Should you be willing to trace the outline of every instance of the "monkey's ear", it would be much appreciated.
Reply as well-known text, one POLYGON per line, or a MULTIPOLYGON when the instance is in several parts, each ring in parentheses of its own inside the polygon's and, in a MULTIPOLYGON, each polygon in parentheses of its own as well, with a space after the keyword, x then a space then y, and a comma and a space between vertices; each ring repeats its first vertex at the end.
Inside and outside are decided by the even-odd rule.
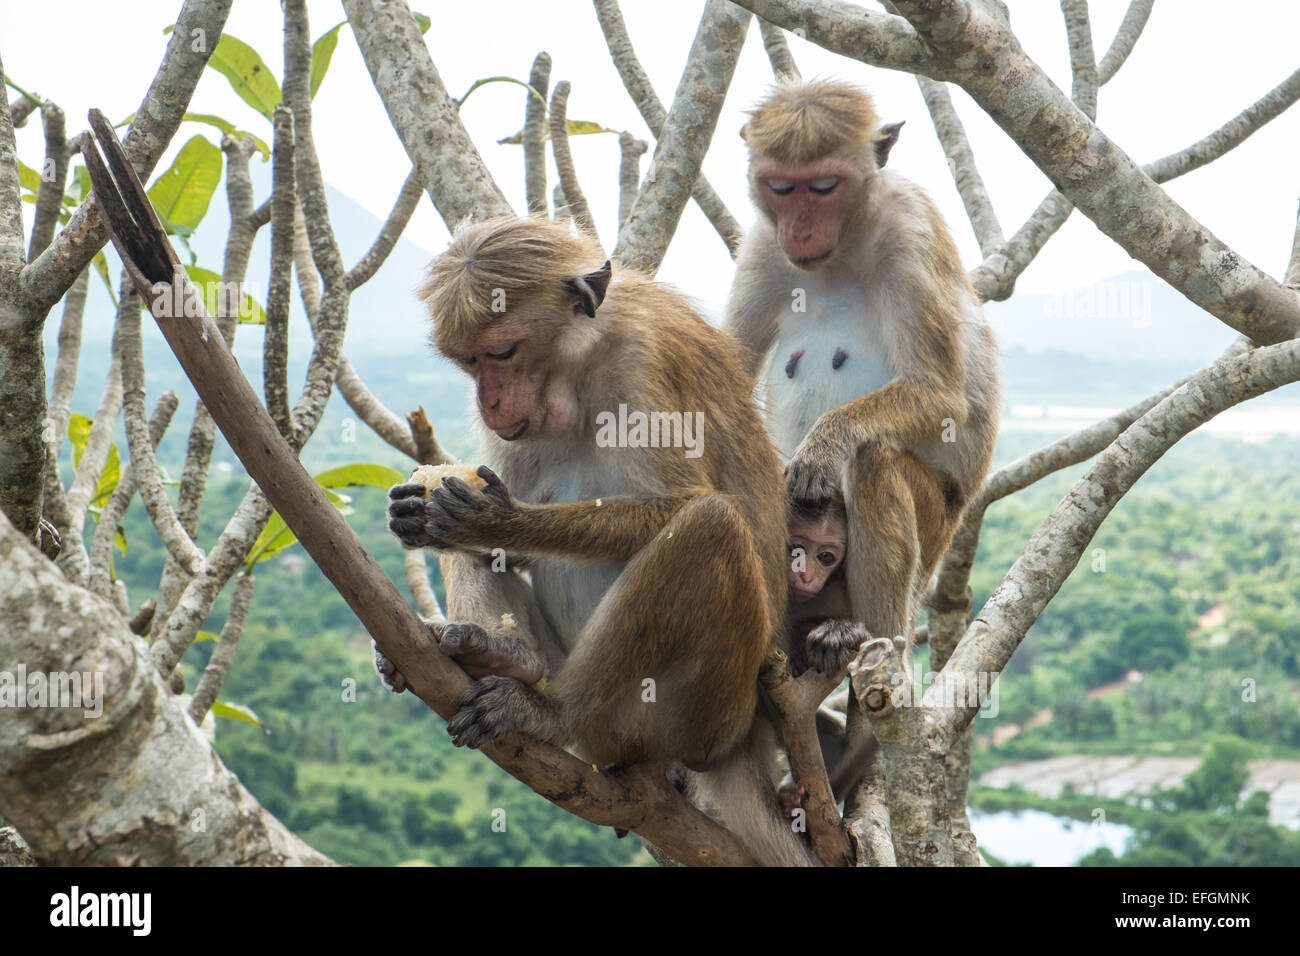
POLYGON ((610 260, 606 261, 600 269, 582 276, 563 280, 565 289, 578 297, 578 305, 588 317, 594 317, 605 296, 612 272, 610 260))
POLYGON ((884 168, 893 147, 898 141, 901 129, 906 121, 900 121, 893 123, 885 124, 880 127, 875 145, 877 168, 884 168))

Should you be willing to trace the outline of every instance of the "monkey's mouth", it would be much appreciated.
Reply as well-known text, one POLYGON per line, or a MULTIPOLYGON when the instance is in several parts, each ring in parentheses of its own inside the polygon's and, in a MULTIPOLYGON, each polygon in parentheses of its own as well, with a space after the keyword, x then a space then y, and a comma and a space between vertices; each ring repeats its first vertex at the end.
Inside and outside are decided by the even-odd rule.
POLYGON ((834 249, 832 248, 815 256, 791 258, 791 262, 798 267, 808 269, 815 267, 830 257, 834 249))
POLYGON ((499 430, 496 432, 500 438, 506 441, 513 441, 518 439, 523 436, 529 427, 529 418, 524 418, 519 422, 512 426, 507 430, 499 430))

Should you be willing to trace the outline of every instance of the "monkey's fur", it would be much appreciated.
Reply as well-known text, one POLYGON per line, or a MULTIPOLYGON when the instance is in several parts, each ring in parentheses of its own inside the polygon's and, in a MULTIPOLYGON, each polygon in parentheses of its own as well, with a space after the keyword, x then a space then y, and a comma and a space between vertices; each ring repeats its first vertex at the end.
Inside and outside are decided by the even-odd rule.
POLYGON ((425 500, 407 485, 393 489, 389 525, 407 547, 442 547, 449 620, 459 622, 450 646, 443 630, 442 648, 483 675, 468 691, 448 728, 458 744, 477 746, 517 730, 575 750, 602 766, 646 760, 681 763, 691 768, 694 799, 717 812, 756 858, 769 863, 807 863, 808 851, 779 819, 772 780, 775 745, 758 712, 758 669, 771 640, 781 640, 786 597, 784 490, 778 461, 752 402, 753 383, 731 338, 706 323, 680 295, 636 272, 601 265, 601 250, 565 223, 507 218, 463 227, 432 267, 422 291, 433 317, 435 346, 476 379, 483 492, 450 477, 425 500), (599 447, 596 416, 622 405, 641 412, 704 413, 700 457, 688 458, 681 447, 599 447), (503 548, 509 570, 492 572, 490 551, 503 548), (545 686, 527 686, 545 660, 545 686), (523 638, 532 649, 503 664, 523 638), (513 612, 518 627, 505 632, 501 613, 513 612))

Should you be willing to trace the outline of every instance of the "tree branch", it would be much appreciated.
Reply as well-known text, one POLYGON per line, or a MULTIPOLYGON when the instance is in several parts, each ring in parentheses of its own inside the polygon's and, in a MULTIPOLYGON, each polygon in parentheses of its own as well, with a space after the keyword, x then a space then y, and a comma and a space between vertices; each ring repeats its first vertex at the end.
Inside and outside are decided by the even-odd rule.
POLYGON ((1292 340, 1221 359, 1199 372, 1147 412, 1113 442, 1040 527, 972 623, 938 677, 925 694, 923 705, 936 711, 936 719, 928 726, 933 739, 950 742, 978 710, 981 702, 967 699, 965 688, 982 674, 988 680, 1001 673, 1030 627, 1076 565, 1106 516, 1143 474, 1181 438, 1231 406, 1300 379, 1300 340, 1292 340), (940 708, 942 700, 955 700, 966 704, 940 708))
MULTIPOLYGON (((113 583, 110 578, 110 567, 113 542, 124 515, 137 488, 136 461, 133 457, 128 468, 122 476, 100 515, 92 540, 89 557, 88 587, 94 593, 106 599, 112 596, 113 583)), ((179 404, 176 392, 168 391, 160 395, 148 423, 148 434, 151 447, 156 450, 179 404)))
POLYGON ((787 79, 794 80, 801 80, 801 74, 791 54, 785 34, 779 27, 759 17, 758 24, 765 49, 775 77, 779 81, 787 79))
MULTIPOLYGON (((595 9, 612 59, 628 92, 652 135, 658 140, 662 133, 667 114, 637 58, 616 0, 594 0, 595 9)), ((723 240, 734 259, 744 233, 742 229, 701 172, 692 188, 692 197, 723 240)))
POLYGON ((1065 19, 1073 79, 1072 84, 1071 99, 1089 118, 1095 120, 1097 109, 1097 96, 1099 81, 1092 36, 1087 0, 1061 0, 1061 8, 1065 19))
POLYGON ((418 169, 413 168, 408 174, 380 231, 369 250, 346 275, 347 290, 352 291, 369 281, 388 258, 409 222, 423 193, 422 178, 418 169))
POLYGON ((287 375, 289 314, 292 287, 294 227, 295 213, 298 207, 294 176, 294 116, 282 102, 275 108, 273 120, 273 155, 271 211, 271 253, 263 352, 263 389, 268 411, 283 436, 293 435, 293 419, 290 407, 287 375))
POLYGON ((690 197, 719 116, 751 17, 725 0, 708 0, 672 105, 661 130, 648 174, 616 243, 613 258, 653 276, 662 261, 685 204, 690 197))
MULTIPOLYGON (((159 68, 132 121, 123 142, 129 158, 139 176, 147 179, 177 131, 201 74, 221 34, 233 0, 185 0, 159 68)), ((93 195, 79 206, 56 239, 21 272, 22 293, 34 304, 34 311, 42 317, 60 298, 108 238, 97 199, 93 195)))
POLYGON ((1121 24, 1111 45, 1097 67, 1098 81, 1099 85, 1104 85, 1110 81, 1122 66, 1132 51, 1146 24, 1152 9, 1154 0, 1131 0, 1121 24))
POLYGON ((450 230, 465 220, 511 214, 512 210, 494 181, 459 119, 457 106, 446 90, 405 0, 396 0, 378 7, 369 0, 344 0, 343 4, 356 39, 386 111, 414 166, 426 176, 426 190, 450 230))
POLYGON ((648 149, 648 143, 634 138, 630 132, 625 131, 620 134, 619 217, 619 231, 626 222, 637 194, 640 182, 640 158, 648 149))
POLYGON ((530 74, 530 84, 540 97, 534 95, 530 90, 527 94, 522 140, 525 174, 526 201, 529 214, 546 214, 548 210, 547 193, 547 177, 545 157, 546 115, 546 100, 552 63, 549 54, 540 51, 534 60, 530 74))
POLYGON ((584 193, 579 184, 570 147, 567 125, 567 101, 571 88, 569 81, 562 81, 555 86, 551 97, 549 123, 553 156, 571 215, 579 227, 599 243, 599 237, 584 193))
POLYGON ((254 588, 255 578, 250 572, 244 572, 237 577, 225 623, 222 628, 217 645, 212 654, 195 689, 189 710, 189 715, 196 725, 200 725, 216 700, 234 658, 243 630, 254 588))
POLYGON ((934 6, 914 0, 896 0, 896 5, 942 57, 945 72, 962 85, 1066 196, 1115 242, 1192 301, 1259 343, 1272 343, 1300 334, 1300 298, 1228 247, 1176 203, 1061 93, 1023 49, 1002 19, 964 0, 934 6))
POLYGON ((41 183, 38 194, 28 254, 28 261, 35 259, 52 241, 62 202, 68 167, 68 145, 66 139, 64 111, 51 101, 45 101, 41 106, 45 146, 45 158, 41 172, 41 183))

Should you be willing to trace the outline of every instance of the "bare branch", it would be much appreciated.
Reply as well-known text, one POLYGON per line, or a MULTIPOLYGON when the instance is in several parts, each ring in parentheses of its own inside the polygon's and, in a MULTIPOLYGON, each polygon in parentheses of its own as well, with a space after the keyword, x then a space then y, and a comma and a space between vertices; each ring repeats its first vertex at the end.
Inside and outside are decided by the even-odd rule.
POLYGON ((639 189, 640 177, 640 158, 648 149, 648 144, 633 137, 631 133, 625 131, 620 134, 620 149, 621 157, 619 182, 620 186, 619 201, 619 231, 626 222, 639 189))
MULTIPOLYGON (((125 470, 99 517, 90 548, 87 585, 91 591, 105 598, 112 597, 113 583, 110 578, 110 567, 113 542, 124 515, 137 488, 136 468, 138 463, 132 458, 129 468, 125 470)), ((156 450, 179 404, 176 392, 168 391, 160 395, 148 424, 149 440, 152 448, 156 450)))
POLYGON ((404 567, 406 579, 418 612, 424 620, 441 624, 447 621, 429 581, 424 549, 410 549, 404 551, 404 567))
POLYGON ((117 339, 122 371, 122 401, 126 431, 132 462, 132 472, 144 503, 156 530, 171 557, 190 574, 197 574, 204 566, 204 556, 176 517, 162 484, 153 450, 145 408, 145 372, 142 347, 140 299, 125 275, 122 287, 117 339))
POLYGON ((1145 165, 1143 169, 1155 182, 1162 183, 1187 173, 1217 159, 1238 145, 1264 125, 1281 114, 1300 98, 1300 69, 1280 84, 1215 131, 1185 149, 1145 165))
POLYGON ((379 233, 368 251, 346 275, 346 285, 349 291, 353 291, 371 278, 384 263, 401 236, 416 208, 423 191, 423 178, 418 169, 412 168, 401 188, 392 208, 379 233))
POLYGON ((39 108, 40 102, 37 97, 20 95, 9 103, 12 127, 16 129, 25 126, 28 117, 39 108))
MULTIPOLYGON (((0 277, 5 287, 11 286, 18 277, 26 260, 23 251, 21 192, 14 125, 7 101, 0 100, 0 277)), ((4 79, 3 64, 0 62, 0 84, 4 79)))
POLYGON ((935 129, 948 161, 949 167, 983 255, 989 257, 1005 243, 1002 229, 979 171, 965 131, 944 83, 918 75, 917 81, 933 121, 935 129))
MULTIPOLYGON (((233 0, 185 0, 159 68, 123 140, 129 158, 140 177, 148 177, 177 131, 201 74, 221 34, 233 0)), ((79 206, 56 239, 20 275, 23 292, 33 302, 41 315, 54 305, 108 239, 97 199, 93 196, 79 206)))
POLYGON ((650 168, 616 245, 613 258, 653 276, 662 261, 686 202, 690 197, 719 116, 749 24, 750 14, 723 0, 708 0, 671 108, 660 133, 650 168))
POLYGON ((1182 208, 1071 103, 1022 49, 997 8, 955 0, 936 6, 917 0, 896 0, 896 4, 945 62, 944 68, 1019 145, 1052 182, 1113 241, 1200 307, 1260 343, 1278 342, 1300 334, 1300 298, 1223 243, 1182 208))
POLYGON ((551 68, 551 58, 545 51, 535 57, 530 74, 530 84, 540 96, 541 100, 530 91, 527 95, 522 140, 524 160, 527 210, 531 214, 547 214, 547 178, 545 158, 546 106, 551 68))
POLYGON ((820 703, 841 681, 837 678, 829 678, 810 668, 796 679, 790 671, 788 659, 782 651, 773 649, 764 662, 760 678, 762 686, 780 716, 782 737, 788 753, 791 771, 796 783, 803 788, 808 832, 814 854, 826 866, 848 866, 855 858, 854 849, 837 808, 823 760, 816 729, 816 712, 820 703))
POLYGON ((38 194, 28 254, 28 261, 35 259, 52 241, 63 198, 69 159, 66 137, 64 111, 52 102, 47 100, 41 106, 45 145, 45 158, 41 173, 41 183, 38 194))
POLYGON ((422 465, 456 464, 456 459, 444 451, 435 437, 434 431, 422 406, 407 414, 406 418, 416 449, 415 459, 422 465))
POLYGON ((924 705, 936 713, 929 730, 941 740, 951 740, 978 710, 978 700, 947 709, 938 705, 944 700, 966 700, 960 684, 981 674, 1000 673, 1030 627, 1076 565, 1104 519, 1139 478, 1182 437, 1231 406, 1300 379, 1300 340, 1292 340, 1221 359, 1198 373, 1151 409, 1115 440, 1044 522, 983 608, 924 697, 924 705))
POLYGON ((1296 228, 1293 240, 1293 245, 1289 263, 1284 280, 1288 287, 1300 290, 1300 211, 1298 211, 1296 228))
POLYGON ((216 700, 234 658, 243 630, 254 588, 255 578, 250 572, 244 572, 238 576, 232 593, 227 617, 220 633, 219 640, 194 692, 189 709, 189 715, 196 725, 201 724, 216 700))
POLYGON ((1061 8, 1065 19, 1071 62, 1073 80, 1071 97, 1074 103, 1091 119, 1095 120, 1097 108, 1097 94, 1099 82, 1087 0, 1061 0, 1061 8))
POLYGON ((784 32, 778 27, 759 17, 758 23, 765 50, 767 54, 775 77, 778 81, 786 79, 801 80, 801 74, 792 56, 784 32))
POLYGON ((290 407, 287 375, 289 314, 292 287, 294 220, 298 207, 294 177, 294 120, 292 112, 282 103, 276 106, 273 119, 273 155, 271 211, 271 252, 263 351, 263 388, 268 411, 282 434, 287 437, 293 435, 293 419, 290 407))
POLYGON ((1097 67, 1098 81, 1099 85, 1104 85, 1110 81, 1122 66, 1132 51, 1150 15, 1155 0, 1131 0, 1121 24, 1111 45, 1097 67))
MULTIPOLYGON (((1142 170, 1157 183, 1164 183, 1212 161, 1234 148, 1267 123, 1282 113, 1300 97, 1300 82, 1296 73, 1217 130, 1181 151, 1143 166, 1142 170)), ((1006 299, 1013 291, 1015 281, 1052 236, 1068 218, 1074 207, 1058 190, 1052 190, 1004 248, 995 251, 969 274, 977 292, 986 300, 1006 299)))
POLYGON ((571 88, 569 81, 562 81, 555 86, 551 97, 549 123, 552 151, 558 174, 569 208, 570 214, 581 230, 599 242, 599 237, 585 196, 578 181, 570 147, 567 124, 567 101, 571 88))
MULTIPOLYGON (((594 0, 595 9, 611 56, 625 87, 651 133, 657 140, 661 135, 667 114, 637 58, 616 0, 594 0)), ((723 240, 733 258, 737 253, 743 234, 742 229, 701 172, 692 187, 692 197, 723 240)))
MULTIPOLYGON (((82 537, 87 510, 105 464, 112 441, 118 415, 123 405, 123 382, 119 352, 121 323, 125 320, 125 310, 119 307, 117 328, 113 335, 114 347, 106 375, 104 390, 74 477, 66 497, 68 528, 63 534, 64 539, 82 537)), ((84 584, 84 579, 78 579, 73 583, 84 584)))
MULTIPOLYGON (((386 111, 414 166, 424 172, 428 194, 449 228, 453 230, 464 220, 511 214, 511 208, 491 176, 459 118, 457 106, 448 93, 432 61, 423 38, 404 0, 377 6, 368 0, 344 0, 344 7, 356 39, 386 111)), ((302 122, 301 111, 294 109, 297 122, 302 122)))

